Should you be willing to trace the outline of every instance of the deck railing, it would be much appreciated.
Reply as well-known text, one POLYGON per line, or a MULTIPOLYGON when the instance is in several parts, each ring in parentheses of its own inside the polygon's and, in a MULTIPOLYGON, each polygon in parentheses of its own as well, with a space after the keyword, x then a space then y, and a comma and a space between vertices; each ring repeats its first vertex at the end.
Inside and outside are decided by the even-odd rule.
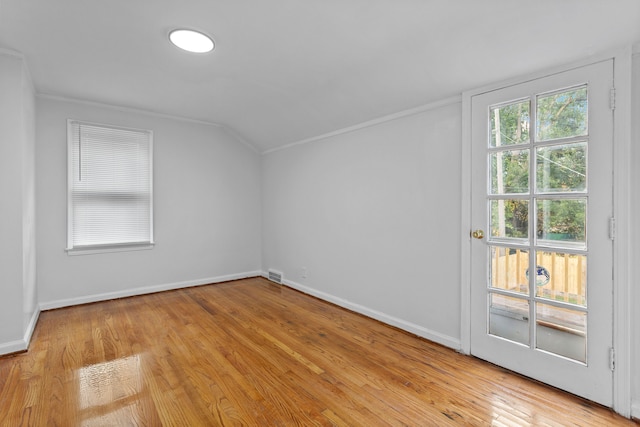
MULTIPOLYGON (((537 296, 584 306, 586 302, 585 288, 586 280, 586 259, 585 255, 579 255, 556 252, 537 252, 536 261, 536 266, 543 267, 548 273, 548 283, 544 284, 541 280, 537 285, 537 296)), ((524 293, 528 293, 529 282, 528 278, 529 258, 529 252, 515 249, 496 247, 492 258, 491 277, 491 287, 524 293)))

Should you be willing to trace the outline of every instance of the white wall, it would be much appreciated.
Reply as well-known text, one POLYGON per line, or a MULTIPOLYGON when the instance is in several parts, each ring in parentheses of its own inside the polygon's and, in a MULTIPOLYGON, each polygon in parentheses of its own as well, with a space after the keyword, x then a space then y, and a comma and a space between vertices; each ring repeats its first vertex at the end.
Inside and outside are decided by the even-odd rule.
POLYGON ((22 110, 23 114, 22 127, 23 140, 22 171, 22 198, 23 220, 22 228, 23 242, 22 272, 23 278, 23 322, 25 333, 30 335, 24 338, 27 345, 30 340, 30 336, 35 326, 39 312, 37 289, 37 269, 36 214, 36 196, 35 181, 36 177, 35 162, 35 90, 25 62, 22 72, 22 110))
MULTIPOLYGON (((461 222, 460 181, 462 172, 460 161, 461 127, 460 106, 456 104, 325 139, 272 152, 263 157, 263 269, 282 270, 286 284, 455 348, 459 348, 460 293, 459 226, 461 222), (305 266, 307 278, 301 277, 305 266)), ((633 309, 640 306, 640 264, 636 262, 632 269, 632 330, 631 354, 632 416, 640 418, 640 310, 633 309)), ((640 85, 640 45, 633 58, 632 165, 640 165, 640 85)), ((640 218, 640 168, 632 166, 632 218, 640 218)), ((631 220, 632 260, 640 260, 640 225, 631 220)))
POLYGON ((311 143, 296 146, 267 154, 263 161, 263 268, 282 271, 287 284, 455 348, 460 347, 460 271, 461 105, 457 102, 420 113, 311 143), (301 277, 304 266, 307 270, 307 278, 301 277))
POLYGON ((102 299, 252 275, 260 270, 260 157, 256 152, 235 140, 219 127, 92 104, 80 103, 38 96, 36 161, 37 171, 38 281, 39 299, 44 309, 102 299), (67 147, 66 122, 67 118, 136 128, 151 129, 154 133, 154 197, 155 249, 149 250, 70 256, 66 252, 67 170, 67 147))
POLYGON ((631 205, 632 213, 631 217, 632 251, 631 259, 635 261, 631 271, 631 278, 632 308, 631 312, 632 318, 632 341, 631 345, 632 375, 632 415, 640 419, 640 263, 640 225, 640 183, 640 156, 640 44, 633 57, 632 82, 633 87, 632 104, 632 159, 631 178, 632 182, 631 189, 633 199, 631 205))
POLYGON ((34 91, 26 65, 21 56, 7 52, 0 52, 0 133, 0 288, 1 292, 0 305, 0 354, 13 352, 26 349, 38 313, 36 301, 35 228, 34 155, 34 91))

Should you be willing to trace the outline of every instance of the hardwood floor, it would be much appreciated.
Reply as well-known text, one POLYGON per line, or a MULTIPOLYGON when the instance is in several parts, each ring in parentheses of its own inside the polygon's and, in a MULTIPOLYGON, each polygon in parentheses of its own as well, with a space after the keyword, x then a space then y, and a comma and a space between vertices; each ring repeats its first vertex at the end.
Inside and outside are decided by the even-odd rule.
POLYGON ((202 426, 233 425, 262 426, 380 426, 516 425, 579 426, 637 425, 597 405, 430 342, 260 278, 255 278, 42 312, 29 352, 0 359, 0 426, 160 426, 202 426))

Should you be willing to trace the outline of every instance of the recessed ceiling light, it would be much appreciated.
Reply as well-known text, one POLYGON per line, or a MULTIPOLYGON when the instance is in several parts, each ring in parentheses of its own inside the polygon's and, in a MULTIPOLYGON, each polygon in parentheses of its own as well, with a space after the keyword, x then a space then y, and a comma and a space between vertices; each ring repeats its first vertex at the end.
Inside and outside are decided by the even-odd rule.
POLYGON ((170 41, 176 46, 184 50, 195 53, 206 53, 212 51, 215 45, 213 41, 209 36, 197 31, 185 29, 177 29, 170 32, 169 37, 170 41))

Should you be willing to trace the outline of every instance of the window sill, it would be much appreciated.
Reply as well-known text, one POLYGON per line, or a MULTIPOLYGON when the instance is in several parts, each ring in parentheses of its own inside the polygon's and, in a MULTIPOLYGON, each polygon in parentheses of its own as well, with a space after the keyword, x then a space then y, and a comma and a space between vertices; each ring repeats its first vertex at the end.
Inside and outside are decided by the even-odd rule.
POLYGON ((146 243, 123 244, 117 245, 104 245, 82 246, 66 249, 67 254, 71 256, 84 255, 118 252, 146 250, 153 249, 155 243, 144 242, 146 243))

